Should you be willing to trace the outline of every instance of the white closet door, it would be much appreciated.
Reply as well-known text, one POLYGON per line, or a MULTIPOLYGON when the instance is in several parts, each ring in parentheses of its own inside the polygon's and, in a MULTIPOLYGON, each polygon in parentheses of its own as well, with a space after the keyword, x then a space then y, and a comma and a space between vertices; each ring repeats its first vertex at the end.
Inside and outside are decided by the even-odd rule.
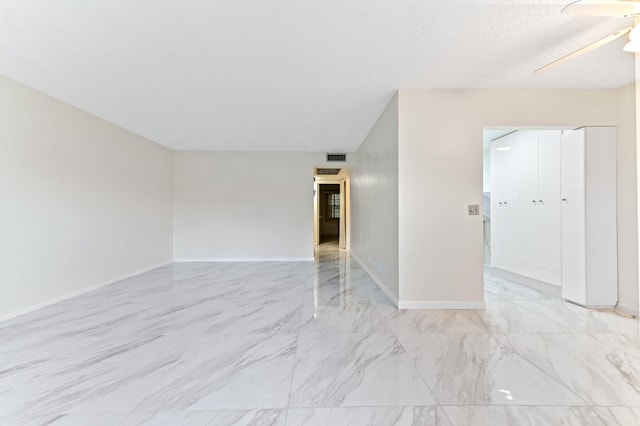
POLYGON ((512 135, 507 135, 491 143, 491 244, 492 266, 512 271, 518 257, 517 251, 517 185, 514 181, 515 169, 513 158, 514 154, 512 135))
POLYGON ((517 241, 518 257, 512 271, 525 276, 533 277, 537 275, 538 267, 539 238, 538 215, 538 183, 539 179, 538 164, 538 131, 519 131, 513 134, 514 138, 513 143, 514 171, 516 175, 513 180, 517 184, 518 194, 518 206, 519 220, 514 230, 517 234, 517 241))
POLYGON ((579 129, 572 131, 563 131, 561 147, 561 179, 562 193, 561 197, 562 225, 562 254, 561 258, 562 266, 562 292, 563 298, 584 304, 586 300, 586 234, 585 201, 585 129, 579 129))
POLYGON ((586 208, 585 212, 586 222, 586 305, 593 306, 615 306, 618 300, 617 284, 618 280, 617 269, 617 239, 616 152, 616 129, 612 127, 588 127, 585 132, 585 180, 586 208))
POLYGON ((556 285, 561 286, 561 188, 560 184, 561 178, 561 132, 553 130, 539 132, 538 144, 539 172, 538 197, 538 230, 539 234, 538 257, 538 265, 537 272, 533 277, 539 280, 556 285))
POLYGON ((504 216, 506 212, 502 209, 504 196, 503 183, 507 176, 504 161, 504 155, 498 149, 504 146, 504 138, 491 142, 490 160, 491 164, 490 174, 491 186, 490 210, 491 212, 491 260, 492 266, 496 267, 503 268, 505 264, 505 257, 506 249, 504 216))

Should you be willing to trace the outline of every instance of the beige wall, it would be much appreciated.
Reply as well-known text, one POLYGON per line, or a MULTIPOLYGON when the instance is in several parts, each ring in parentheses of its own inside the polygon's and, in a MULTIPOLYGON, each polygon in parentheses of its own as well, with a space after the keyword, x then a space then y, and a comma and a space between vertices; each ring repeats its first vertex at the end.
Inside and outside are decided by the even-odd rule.
MULTIPOLYGON (((635 135, 624 126, 628 121, 627 112, 621 112, 621 103, 628 103, 629 89, 621 90, 574 91, 562 90, 467 90, 435 91, 403 90, 399 92, 399 259, 400 300, 426 307, 475 307, 482 301, 482 275, 483 261, 482 216, 467 216, 467 204, 482 204, 482 128, 602 125, 623 125, 618 144, 626 153, 635 142, 635 135)), ((632 246, 636 228, 622 226, 619 230, 621 245, 621 276, 625 276, 620 293, 632 295, 638 284, 631 269, 638 270, 632 246)), ((619 188, 619 198, 633 197, 634 189, 626 180, 619 188)), ((622 173, 626 176, 631 172, 629 162, 625 160, 622 173)), ((622 222, 629 222, 626 210, 622 222)))
MULTIPOLYGON (((640 99, 640 54, 635 53, 635 58, 635 102, 635 117, 636 139, 636 168, 640 161, 640 109, 639 105, 640 99)), ((637 170, 636 175, 636 183, 637 211, 640 212, 640 170, 637 170)), ((637 221, 637 228, 640 234, 640 214, 636 215, 637 221)), ((638 300, 635 306, 640 306, 640 300, 638 300)), ((636 22, 640 22, 640 18, 636 18, 636 22)), ((640 244, 640 238, 638 238, 638 243, 640 244)), ((637 263, 640 269, 640 262, 637 263)), ((639 246, 639 256, 640 254, 640 245, 639 246)))
POLYGON ((0 77, 0 228, 0 316, 6 315, 170 261, 172 256, 171 152, 167 149, 6 78, 0 77))
POLYGON ((394 96, 358 150, 358 163, 351 178, 352 232, 351 242, 352 254, 368 271, 391 298, 397 303, 399 294, 398 279, 398 97, 394 96))
MULTIPOLYGON (((308 260, 313 258, 313 182, 314 166, 327 166, 324 153, 300 152, 229 152, 175 151, 174 156, 174 256, 177 261, 209 260, 308 260)), ((355 159, 355 154, 348 154, 348 164, 330 163, 332 167, 349 166, 355 159)))
POLYGON ((619 111, 617 155, 617 214, 618 236, 618 268, 619 302, 623 307, 637 309, 639 299, 638 288, 638 230, 637 197, 636 136, 636 108, 635 83, 619 89, 619 111))

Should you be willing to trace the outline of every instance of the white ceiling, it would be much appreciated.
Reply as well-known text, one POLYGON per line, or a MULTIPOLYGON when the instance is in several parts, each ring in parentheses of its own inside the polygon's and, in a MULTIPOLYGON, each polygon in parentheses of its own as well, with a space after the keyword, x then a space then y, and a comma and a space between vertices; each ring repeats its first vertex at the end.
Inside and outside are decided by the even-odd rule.
POLYGON ((561 7, 570 0, 522 0, 508 1, 458 0, 336 0, 314 1, 288 0, 90 0, 0 0, 0 73, 174 149, 355 151, 397 88, 615 88, 634 80, 633 55, 621 51, 624 39, 535 77, 531 70, 632 23, 627 19, 561 16, 561 7))

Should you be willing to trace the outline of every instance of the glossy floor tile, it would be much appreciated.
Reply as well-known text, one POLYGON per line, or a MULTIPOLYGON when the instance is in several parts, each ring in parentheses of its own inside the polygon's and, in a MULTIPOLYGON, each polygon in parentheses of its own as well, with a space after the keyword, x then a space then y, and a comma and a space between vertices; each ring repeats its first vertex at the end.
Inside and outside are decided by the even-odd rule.
POLYGON ((5 425, 381 425, 640 425, 640 338, 637 320, 611 311, 588 310, 492 275, 490 268, 485 273, 486 310, 397 310, 362 268, 347 253, 330 244, 318 247, 316 262, 191 263, 168 265, 0 324, 0 424, 5 425))
POLYGON ((400 426, 451 426, 449 419, 440 407, 428 406, 415 406, 411 407, 366 407, 344 408, 326 408, 292 409, 288 410, 288 423, 292 425, 321 426, 331 425, 336 426, 355 426, 360 425, 383 426, 391 425, 400 426))
POLYGON ((405 333, 401 335, 400 340, 416 364, 418 369, 429 385, 438 401, 444 405, 581 405, 585 402, 568 388, 541 370, 514 351, 503 335, 454 333, 426 334, 405 333))
POLYGON ((510 426, 514 425, 533 426, 602 426, 619 425, 630 426, 640 424, 640 408, 616 407, 611 408, 576 406, 571 407, 525 406, 450 406, 452 407, 442 407, 454 426, 510 426))
POLYGON ((181 426, 202 425, 215 426, 222 425, 245 426, 284 426, 286 421, 286 410, 275 410, 224 410, 202 411, 195 410, 189 411, 157 412, 102 413, 70 414, 61 416, 50 424, 57 426, 131 426, 142 425, 165 426, 181 426))
POLYGON ((410 405, 432 405, 436 402, 425 382, 398 341, 392 333, 343 334, 335 333, 300 334, 298 341, 297 358, 291 389, 289 406, 298 407, 378 406, 389 405, 401 406, 410 405))

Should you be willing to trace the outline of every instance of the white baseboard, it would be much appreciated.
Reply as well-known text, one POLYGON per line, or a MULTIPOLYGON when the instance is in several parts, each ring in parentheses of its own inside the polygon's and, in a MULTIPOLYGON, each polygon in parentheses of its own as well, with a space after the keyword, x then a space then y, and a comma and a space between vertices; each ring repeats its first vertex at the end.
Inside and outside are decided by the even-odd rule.
POLYGON ((352 252, 350 254, 352 258, 356 260, 383 292, 398 308, 399 305, 398 300, 376 275, 371 271, 367 265, 352 252))
POLYGON ((636 308, 626 305, 618 303, 615 308, 621 311, 632 315, 636 317, 640 317, 640 309, 636 308))
POLYGON ((179 263, 184 263, 197 262, 206 263, 229 262, 302 262, 315 261, 314 257, 290 257, 286 258, 178 258, 174 259, 174 262, 179 263))
POLYGON ((355 259, 391 301, 400 309, 447 309, 482 310, 486 308, 485 302, 446 301, 402 301, 395 297, 382 282, 360 258, 351 251, 351 257, 355 259))
POLYGON ((595 309, 593 310, 601 309, 605 309, 609 310, 617 308, 616 307, 616 305, 593 305, 589 304, 589 305, 581 303, 572 300, 566 299, 562 299, 566 302, 587 309, 595 309))
POLYGON ((509 271, 496 267, 492 267, 492 270, 495 276, 506 279, 539 291, 550 296, 561 298, 562 294, 561 286, 556 285, 525 276, 509 271))
POLYGON ((37 310, 72 298, 92 291, 100 288, 141 274, 166 265, 173 263, 171 260, 146 268, 139 270, 135 272, 114 278, 92 286, 83 288, 46 301, 35 304, 4 315, 0 317, 0 322, 1 322, 29 313, 37 310))
POLYGON ((401 300, 399 304, 399 309, 438 309, 461 310, 483 310, 487 307, 484 302, 462 301, 405 301, 401 300))

